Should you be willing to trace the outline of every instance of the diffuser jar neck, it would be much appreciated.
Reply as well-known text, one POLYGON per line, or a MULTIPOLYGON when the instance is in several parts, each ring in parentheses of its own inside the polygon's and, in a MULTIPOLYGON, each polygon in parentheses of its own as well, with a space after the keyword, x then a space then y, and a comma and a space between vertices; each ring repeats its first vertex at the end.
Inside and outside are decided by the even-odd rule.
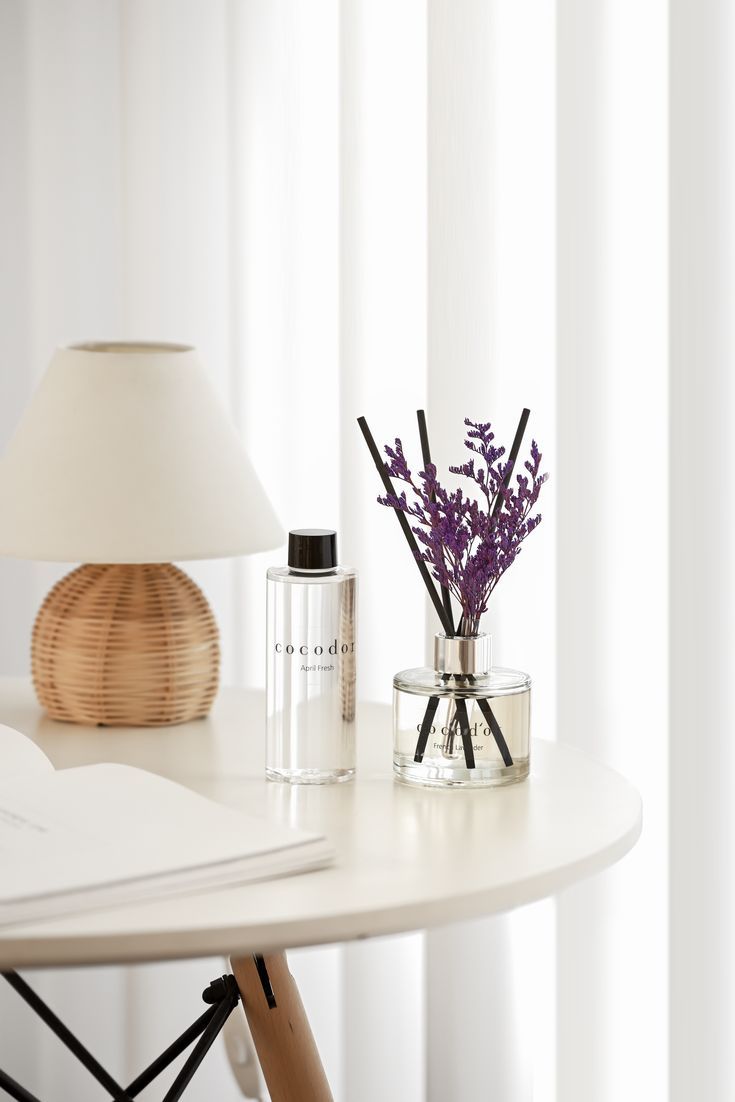
POLYGON ((437 674, 455 677, 480 676, 489 674, 492 664, 492 636, 486 633, 482 633, 472 636, 448 636, 443 633, 436 633, 434 643, 434 667, 437 674))

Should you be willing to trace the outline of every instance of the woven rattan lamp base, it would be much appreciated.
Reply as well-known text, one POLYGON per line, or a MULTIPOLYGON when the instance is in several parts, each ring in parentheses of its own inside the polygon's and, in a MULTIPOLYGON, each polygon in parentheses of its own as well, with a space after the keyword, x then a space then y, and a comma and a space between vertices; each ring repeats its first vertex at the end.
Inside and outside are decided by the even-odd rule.
POLYGON ((50 591, 39 612, 32 636, 32 674, 39 701, 53 719, 92 725, 127 726, 159 726, 176 724, 207 715, 218 686, 219 650, 217 626, 204 594, 184 572, 170 564, 118 565, 84 565, 71 572, 50 591))

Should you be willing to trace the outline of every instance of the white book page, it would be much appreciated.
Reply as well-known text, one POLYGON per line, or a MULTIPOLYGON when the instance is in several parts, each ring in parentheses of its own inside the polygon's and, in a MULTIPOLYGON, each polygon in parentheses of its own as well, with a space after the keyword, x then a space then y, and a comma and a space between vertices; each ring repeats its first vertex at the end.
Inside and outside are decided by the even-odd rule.
POLYGON ((33 741, 13 728, 6 725, 0 725, 0 785, 16 777, 55 772, 54 768, 47 757, 33 741))
POLYGON ((106 764, 39 773, 0 787, 0 907, 11 902, 201 868, 213 870, 215 865, 256 858, 270 854, 277 858, 287 848, 307 850, 316 836, 224 807, 162 777, 126 766, 106 764))

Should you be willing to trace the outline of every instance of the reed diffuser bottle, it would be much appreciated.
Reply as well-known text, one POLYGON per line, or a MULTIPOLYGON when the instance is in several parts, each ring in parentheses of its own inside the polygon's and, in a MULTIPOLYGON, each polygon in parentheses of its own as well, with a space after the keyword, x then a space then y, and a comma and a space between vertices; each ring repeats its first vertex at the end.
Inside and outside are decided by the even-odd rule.
POLYGON ((355 773, 356 599, 357 581, 356 571, 338 565, 336 531, 311 529, 290 531, 287 566, 267 570, 266 774, 269 779, 295 783, 327 783, 349 780, 355 773))
POLYGON ((468 637, 448 637, 440 632, 435 636, 434 666, 403 671, 394 677, 394 772, 400 780, 431 786, 499 786, 523 779, 529 771, 530 723, 530 677, 520 672, 491 666, 491 636, 484 634, 468 637))
POLYGON ((491 424, 465 419, 468 461, 448 469, 470 481, 472 493, 444 488, 431 458, 424 410, 416 411, 424 469, 412 472, 400 439, 384 447, 384 461, 364 418, 357 419, 386 492, 378 503, 394 510, 444 631, 436 635, 433 667, 404 670, 394 676, 394 773, 401 781, 430 786, 494 786, 512 783, 528 776, 530 748, 530 678, 522 672, 491 667, 491 637, 481 631, 481 621, 496 585, 520 552, 522 543, 542 519, 534 510, 547 475, 540 472, 541 454, 534 440, 524 473, 512 478, 529 415, 524 408, 506 461, 505 448, 495 445, 491 424), (393 479, 406 487, 398 494, 393 479))

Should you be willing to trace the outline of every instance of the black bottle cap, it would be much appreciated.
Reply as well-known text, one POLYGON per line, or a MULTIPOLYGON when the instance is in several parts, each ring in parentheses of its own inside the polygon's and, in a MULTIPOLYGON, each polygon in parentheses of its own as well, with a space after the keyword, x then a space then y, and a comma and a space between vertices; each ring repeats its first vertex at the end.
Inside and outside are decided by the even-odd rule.
POLYGON ((336 568, 338 564, 337 551, 337 531, 320 529, 303 529, 289 531, 288 548, 288 567, 297 570, 307 570, 324 571, 336 568))

